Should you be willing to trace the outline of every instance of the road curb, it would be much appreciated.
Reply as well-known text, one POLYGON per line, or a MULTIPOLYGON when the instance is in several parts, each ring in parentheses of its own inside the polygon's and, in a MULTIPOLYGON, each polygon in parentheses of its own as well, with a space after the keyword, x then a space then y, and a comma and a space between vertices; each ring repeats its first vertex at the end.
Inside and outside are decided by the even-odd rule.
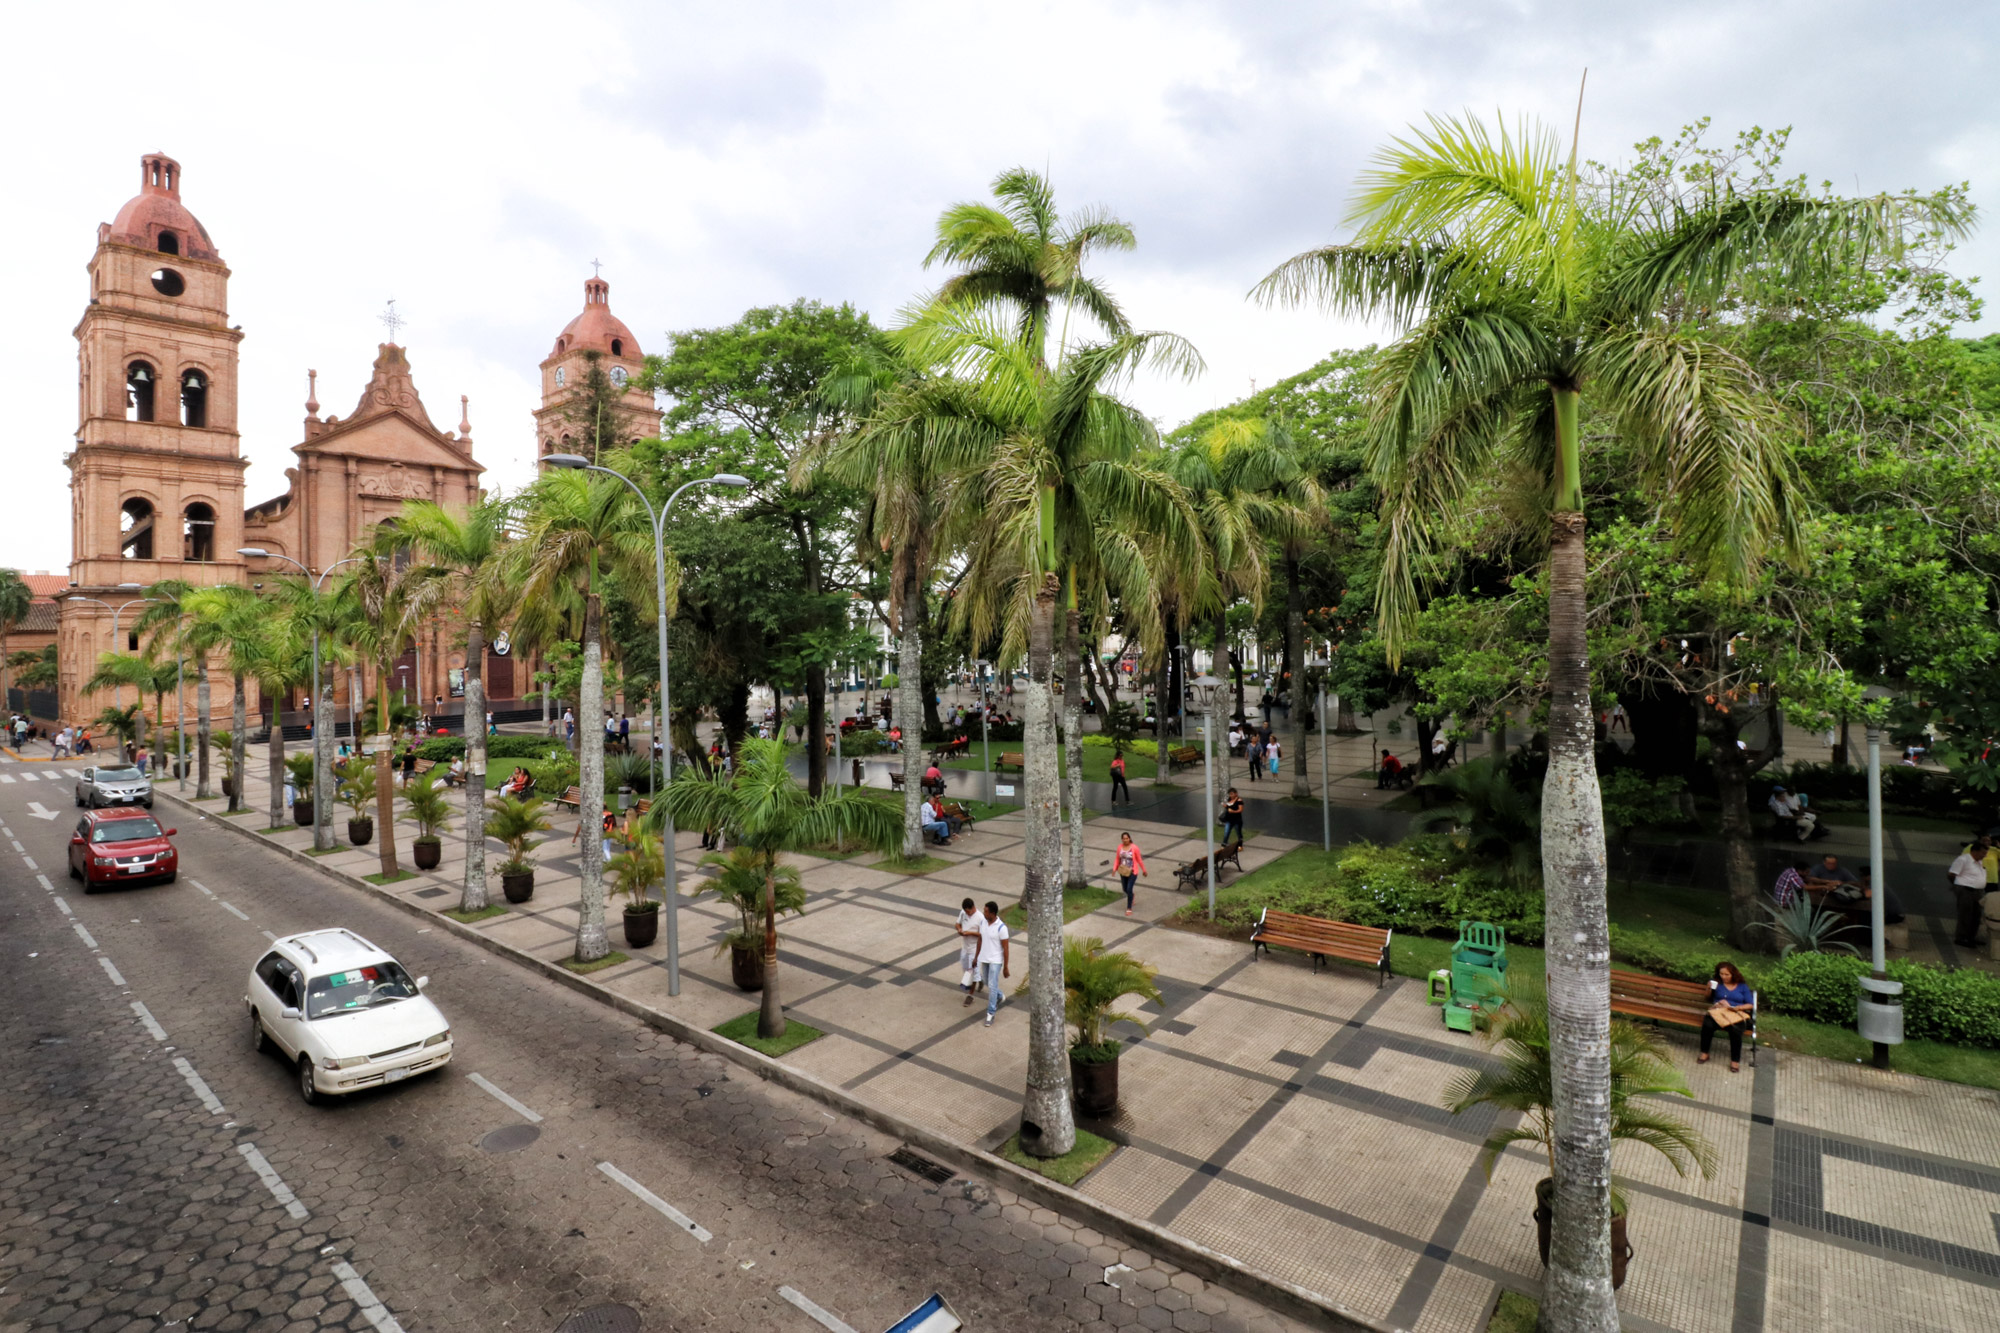
MULTIPOLYGON (((1110 1206, 998 1156, 951 1140, 758 1052, 600 986, 584 977, 511 947, 449 917, 403 899, 387 889, 341 871, 229 819, 208 818, 208 822, 283 855, 344 886, 357 889, 472 944, 619 1011, 700 1050, 721 1056, 767 1080, 820 1102, 902 1140, 955 1169, 993 1179, 1020 1196, 1081 1221, 1104 1234, 1150 1252, 1204 1279, 1264 1303, 1290 1316, 1337 1333, 1404 1333, 1400 1329, 1361 1314, 1328 1297, 1274 1276, 1188 1238, 1110 1206)), ((210 814, 191 800, 155 789, 155 797, 197 815, 210 814)))

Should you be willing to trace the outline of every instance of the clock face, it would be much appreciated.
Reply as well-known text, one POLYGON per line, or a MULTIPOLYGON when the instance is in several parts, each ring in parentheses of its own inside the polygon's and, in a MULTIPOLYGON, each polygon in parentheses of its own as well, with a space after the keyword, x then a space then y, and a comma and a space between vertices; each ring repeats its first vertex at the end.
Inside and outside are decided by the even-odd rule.
POLYGON ((566 382, 566 369, 562 367, 558 367, 555 372, 554 381, 556 387, 563 387, 566 382))
POLYGON ((628 372, 622 367, 614 367, 609 373, 609 377, 613 384, 623 389, 628 383, 628 372))

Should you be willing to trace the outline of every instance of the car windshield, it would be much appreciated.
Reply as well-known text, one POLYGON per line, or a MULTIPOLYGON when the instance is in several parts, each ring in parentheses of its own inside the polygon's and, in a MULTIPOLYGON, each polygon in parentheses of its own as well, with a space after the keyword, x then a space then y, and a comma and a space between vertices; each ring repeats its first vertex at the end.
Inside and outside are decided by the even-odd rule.
POLYGON ((415 984, 397 963, 390 961, 351 970, 313 977, 309 982, 306 1011, 308 1018, 326 1017, 410 998, 418 994, 415 984))
POLYGON ((96 769, 95 778, 101 782, 124 782, 141 780, 143 776, 136 767, 104 767, 96 769))
POLYGON ((92 829, 91 842, 95 844, 126 842, 159 837, 162 833, 159 824, 151 818, 136 818, 101 821, 92 829))

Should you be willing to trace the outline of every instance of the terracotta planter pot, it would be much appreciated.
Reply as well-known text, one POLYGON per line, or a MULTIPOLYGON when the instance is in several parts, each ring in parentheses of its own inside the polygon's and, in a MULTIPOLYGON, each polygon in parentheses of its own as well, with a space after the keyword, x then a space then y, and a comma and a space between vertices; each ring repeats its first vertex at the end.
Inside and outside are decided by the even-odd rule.
POLYGON ((441 857, 441 841, 437 839, 429 839, 419 838, 412 843, 413 856, 416 867, 421 870, 433 870, 439 865, 441 857))
POLYGON ((374 829, 372 818, 363 817, 358 819, 350 818, 348 822, 348 831, 351 844, 356 846, 365 845, 372 841, 374 829))
POLYGON ((234 779, 226 776, 220 779, 220 788, 224 797, 233 799, 236 795, 234 779))
POLYGON ((731 972, 734 983, 740 990, 749 992, 762 990, 764 983, 764 963, 761 945, 745 947, 731 946, 731 972))
POLYGON ((657 906, 649 910, 636 910, 630 907, 625 908, 623 914, 623 928, 628 947, 643 948, 653 944, 658 934, 660 913, 657 906))
MULTIPOLYGON (((1626 1278, 1628 1266, 1635 1252, 1626 1239, 1627 1214, 1614 1212, 1611 1221, 1612 1274, 1614 1290, 1621 1288, 1626 1278)), ((1545 1178, 1537 1183, 1536 1192, 1537 1203, 1533 1214, 1537 1225, 1540 1254, 1543 1264, 1547 1265, 1550 1245, 1552 1218, 1550 1203, 1553 1187, 1552 1179, 1545 1178)))
POLYGON ((314 816, 314 802, 308 799, 294 801, 292 811, 295 822, 298 827, 309 827, 313 824, 314 816))
POLYGON ((1118 1098, 1118 1059, 1101 1062, 1082 1062, 1072 1055, 1070 1059, 1073 1093, 1078 1109, 1086 1115, 1100 1119, 1106 1118, 1116 1113, 1118 1098))
POLYGON ((529 870, 516 873, 503 873, 501 877, 504 896, 511 903, 520 904, 528 902, 533 897, 534 887, 534 870, 529 870))

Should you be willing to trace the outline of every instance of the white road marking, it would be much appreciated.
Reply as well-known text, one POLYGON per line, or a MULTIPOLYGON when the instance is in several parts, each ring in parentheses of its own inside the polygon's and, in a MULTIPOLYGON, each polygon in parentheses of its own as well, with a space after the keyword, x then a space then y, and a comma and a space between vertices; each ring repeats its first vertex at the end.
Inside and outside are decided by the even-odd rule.
POLYGON ((781 1297, 833 1333, 857 1333, 852 1327, 793 1288, 781 1285, 777 1291, 781 1297))
POLYGON ((332 1265, 332 1271, 358 1309, 374 1326, 379 1333, 405 1333, 400 1324, 374 1294, 367 1284, 346 1261, 336 1260, 332 1265))
POLYGON ((279 937, 274 933, 267 930, 262 932, 266 937, 269 940, 275 943, 279 937))
POLYGON ((25 865, 32 871, 38 871, 39 867, 37 863, 33 858, 29 857, 24 854, 22 858, 25 865))
POLYGON ((37 781, 39 776, 30 770, 21 774, 22 781, 27 782, 37 781))
POLYGON ((250 918, 240 910, 226 901, 218 899, 219 905, 240 919, 247 922, 250 918))
POLYGON ((17 780, 13 776, 5 774, 0 774, 0 783, 11 785, 17 780))
POLYGON ((73 917, 73 911, 62 897, 56 896, 53 900, 61 913, 67 917, 73 917))
POLYGON ((599 1162, 598 1169, 605 1175, 700 1241, 705 1243, 713 1238, 711 1233, 608 1162, 599 1162))
MULTIPOLYGON (((173 1063, 209 1112, 219 1115, 227 1115, 223 1105, 186 1059, 177 1056, 173 1063)), ((166 1033, 160 1029, 157 1034, 163 1039, 166 1033)), ((157 1031, 157 1023, 152 1024, 157 1031)))
POLYGON ((29 812, 32 816, 45 821, 51 821, 59 817, 60 811, 50 810, 43 806, 37 801, 31 801, 28 806, 29 812))
POLYGON ((13 840, 10 838, 12 849, 18 853, 24 853, 26 848, 17 840, 13 840))
POLYGON ((109 959, 101 956, 98 960, 114 984, 120 987, 124 987, 128 984, 109 959))
POLYGON ((152 1036, 159 1041, 164 1042, 168 1035, 148 1009, 142 1002, 133 1001, 131 1007, 152 1036))
POLYGON ((99 947, 93 936, 86 929, 81 922, 72 920, 71 924, 74 930, 90 949, 95 950, 99 947))
POLYGON ((303 1220, 309 1216, 309 1212, 284 1183, 260 1151, 253 1144, 239 1144, 239 1151, 275 1197, 295 1220, 303 1220))
POLYGON ((204 885, 196 881, 188 881, 196 888, 207 896, 214 897, 214 893, 204 885))
POLYGON ((37 881, 48 891, 53 893, 53 886, 45 874, 37 874, 37 881))
POLYGON ((64 769, 63 772, 68 776, 72 778, 80 779, 82 775, 80 771, 75 769, 64 769))
POLYGON ((477 1073, 469 1074, 470 1081, 532 1123, 541 1123, 544 1118, 496 1086, 482 1075, 477 1073))

